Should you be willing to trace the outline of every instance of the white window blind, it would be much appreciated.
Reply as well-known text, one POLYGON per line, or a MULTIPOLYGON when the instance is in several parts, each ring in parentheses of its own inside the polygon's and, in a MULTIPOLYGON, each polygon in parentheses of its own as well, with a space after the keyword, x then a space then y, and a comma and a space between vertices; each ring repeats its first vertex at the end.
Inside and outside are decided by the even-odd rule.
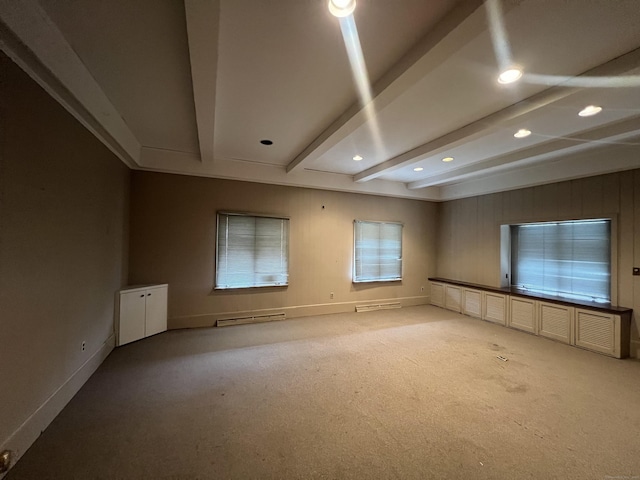
POLYGON ((517 225, 511 225, 512 257, 512 282, 514 286, 572 297, 593 299, 601 301, 610 301, 611 259, 610 220, 589 220, 517 225))
POLYGON ((354 225, 354 257, 353 282, 393 281, 402 279, 402 225, 398 223, 372 222, 355 220, 354 225))
POLYGON ((278 218, 225 213, 219 213, 217 219, 216 278, 215 288, 222 289, 229 289, 288 285, 288 254, 289 220, 285 218, 278 218))

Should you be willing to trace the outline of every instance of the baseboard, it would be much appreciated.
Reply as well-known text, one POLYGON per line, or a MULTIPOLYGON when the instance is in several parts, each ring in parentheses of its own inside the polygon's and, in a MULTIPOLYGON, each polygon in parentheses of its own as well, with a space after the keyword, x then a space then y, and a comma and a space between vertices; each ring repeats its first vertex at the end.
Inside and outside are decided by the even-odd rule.
MULTIPOLYGON (((12 455, 11 465, 13 466, 68 403, 106 358, 115 346, 115 336, 113 333, 95 353, 68 378, 22 425, 5 440, 0 447, 0 451, 9 450, 12 455)), ((0 480, 7 474, 0 474, 0 480)))
POLYGON ((259 315, 267 315, 285 312, 287 319, 293 318, 317 315, 354 312, 357 305, 363 304, 393 302, 400 302, 402 307, 430 304, 430 298, 427 294, 423 296, 407 297, 384 299, 374 299, 360 300, 348 302, 340 302, 321 304, 280 307, 270 309, 252 310, 232 312, 218 312, 205 314, 168 318, 168 329, 212 327, 216 324, 217 320, 232 317, 259 315))

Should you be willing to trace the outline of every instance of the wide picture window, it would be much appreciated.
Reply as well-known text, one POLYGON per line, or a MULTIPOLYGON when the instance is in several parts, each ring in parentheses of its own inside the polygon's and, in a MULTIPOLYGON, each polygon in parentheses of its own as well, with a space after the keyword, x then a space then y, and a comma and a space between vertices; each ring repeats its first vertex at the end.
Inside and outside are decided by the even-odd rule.
POLYGON ((574 298, 581 298, 605 302, 610 302, 611 268, 611 223, 608 219, 594 220, 555 222, 515 225, 511 225, 511 256, 512 284, 520 288, 574 298))
POLYGON ((288 256, 289 234, 289 219, 285 218, 229 213, 218 213, 217 218, 217 236, 215 289, 234 289, 288 285, 288 256))
POLYGON ((402 224, 395 223, 364 221, 355 220, 354 225, 354 250, 353 283, 385 281, 398 281, 402 279, 402 224))

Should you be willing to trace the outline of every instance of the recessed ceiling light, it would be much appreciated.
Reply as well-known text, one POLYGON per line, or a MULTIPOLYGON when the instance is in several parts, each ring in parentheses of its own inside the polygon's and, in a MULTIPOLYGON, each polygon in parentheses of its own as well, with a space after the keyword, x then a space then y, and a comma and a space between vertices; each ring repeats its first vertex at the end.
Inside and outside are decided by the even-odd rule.
POLYGON ((578 114, 579 116, 584 117, 592 116, 597 114, 601 112, 602 111, 602 107, 598 106, 590 105, 582 109, 578 114))
POLYGON ((526 129, 519 129, 514 135, 515 138, 523 138, 528 137, 532 133, 530 130, 526 129))
POLYGON ((331 14, 337 17, 345 17, 351 15, 355 9, 356 5, 356 0, 329 0, 328 7, 331 14))
POLYGON ((359 155, 355 155, 353 158, 354 161, 359 161, 363 160, 363 157, 359 155))
POLYGON ((444 162, 450 162, 454 160, 454 158, 452 157, 446 157, 441 160, 444 162))
POLYGON ((523 74, 522 70, 519 68, 513 67, 504 71, 500 74, 498 78, 498 82, 502 84, 507 84, 515 82, 521 78, 523 74))
POLYGON ((264 139, 260 141, 261 144, 266 145, 272 145, 273 143, 273 141, 266 139, 264 139))
POLYGON ((417 167, 413 169, 415 172, 419 172, 424 170, 423 167, 417 167))

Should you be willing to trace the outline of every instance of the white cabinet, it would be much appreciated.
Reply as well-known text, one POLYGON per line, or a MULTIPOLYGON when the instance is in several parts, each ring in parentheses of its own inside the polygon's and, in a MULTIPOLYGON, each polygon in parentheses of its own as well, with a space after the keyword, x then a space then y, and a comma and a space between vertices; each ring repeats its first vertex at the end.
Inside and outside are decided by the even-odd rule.
POLYGON ((627 315, 619 315, 576 308, 575 315, 575 345, 587 349, 619 358, 623 358, 628 355, 629 341, 628 328, 629 320, 627 315))
POLYGON ((539 302, 538 319, 539 317, 539 335, 566 343, 573 344, 574 316, 574 308, 569 306, 544 302, 539 302))
POLYGON ((431 304, 440 307, 444 307, 445 303, 444 298, 445 292, 445 288, 444 284, 435 282, 431 282, 430 287, 430 293, 431 297, 430 300, 431 304))
POLYGON ((463 289, 462 312, 463 314, 478 318, 481 318, 482 314, 482 292, 479 290, 465 288, 463 289))
POLYGON ((136 287, 130 287, 119 291, 117 295, 116 322, 117 342, 118 346, 126 344, 167 330, 167 297, 168 285, 151 285, 136 287))
POLYGON ((461 287, 445 284, 445 308, 457 312, 461 312, 461 297, 462 289, 461 287))
POLYGON ((431 283, 431 304, 482 319, 593 351, 619 358, 629 357, 630 343, 630 328, 632 313, 631 309, 620 307, 592 307, 580 303, 515 294, 513 289, 508 293, 503 293, 491 287, 484 288, 480 285, 461 282, 448 283, 446 279, 432 278, 431 283))
POLYGON ((506 325, 508 304, 507 303, 508 295, 488 291, 484 291, 483 294, 482 315, 482 319, 488 321, 502 325, 506 325))
POLYGON ((537 301, 525 298, 510 296, 510 313, 508 325, 510 327, 536 334, 538 333, 537 328, 537 301))

